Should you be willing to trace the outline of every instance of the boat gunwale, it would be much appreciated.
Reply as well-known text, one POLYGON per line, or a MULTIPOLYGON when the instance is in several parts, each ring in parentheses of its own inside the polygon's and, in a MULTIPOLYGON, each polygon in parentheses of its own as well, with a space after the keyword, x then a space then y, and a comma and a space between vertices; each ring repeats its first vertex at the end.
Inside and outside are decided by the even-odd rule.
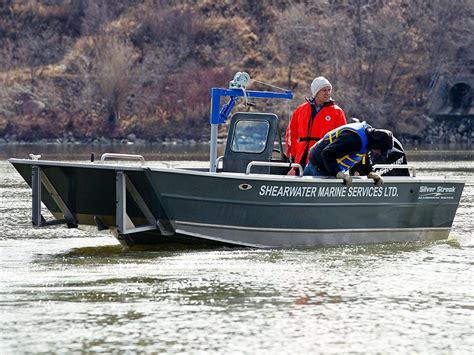
MULTIPOLYGON (((177 173, 187 175, 201 176, 213 178, 240 179, 244 179, 260 181, 286 182, 309 183, 307 182, 321 183, 340 184, 342 180, 332 177, 302 176, 276 175, 274 174, 250 174, 230 172, 214 172, 179 168, 164 167, 140 166, 120 164, 108 164, 89 162, 81 162, 75 163, 62 161, 46 160, 38 160, 11 158, 7 160, 12 164, 16 163, 18 164, 34 166, 49 166, 79 168, 93 169, 116 170, 161 172, 166 173, 177 173)), ((460 178, 455 178, 443 176, 438 177, 417 175, 416 177, 406 176, 383 176, 385 182, 398 183, 460 183, 465 184, 467 180, 460 178)), ((353 176, 353 182, 362 183, 373 183, 373 181, 364 176, 353 176)))

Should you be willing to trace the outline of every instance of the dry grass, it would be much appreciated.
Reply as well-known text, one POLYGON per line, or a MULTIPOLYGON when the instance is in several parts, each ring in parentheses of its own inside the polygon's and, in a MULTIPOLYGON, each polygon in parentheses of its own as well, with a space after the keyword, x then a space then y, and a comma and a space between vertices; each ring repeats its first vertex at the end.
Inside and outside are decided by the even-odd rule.
MULTIPOLYGON (((459 23, 466 24, 468 11, 458 12, 459 8, 470 5, 469 0, 461 0, 451 5, 449 1, 441 0, 427 10, 418 4, 399 0, 367 3, 360 18, 355 18, 360 1, 306 3, 304 7, 286 1, 262 2, 251 4, 247 1, 158 1, 123 1, 119 3, 67 0, 51 6, 46 1, 14 0, 11 4, 9 16, 0 19, 4 32, 0 42, 3 49, 0 58, 0 135, 22 132, 28 140, 28 130, 41 121, 40 135, 62 136, 68 130, 79 137, 106 134, 122 136, 132 132, 143 138, 183 136, 190 138, 205 134, 209 113, 209 89, 213 86, 227 86, 235 72, 244 70, 258 80, 294 90, 295 99, 291 104, 293 109, 308 95, 310 82, 315 76, 325 75, 333 82, 335 99, 349 116, 358 116, 376 125, 403 130, 422 130, 425 124, 422 115, 429 88, 419 83, 428 82, 434 70, 452 62, 458 46, 466 45, 472 36, 468 26, 458 26, 452 20, 454 14, 459 23), (48 104, 43 116, 32 119, 22 116, 19 109, 23 101, 32 97, 48 104), (440 65, 436 50, 443 48, 443 60, 440 65), (410 123, 410 117, 415 117, 416 124, 410 123)), ((288 115, 287 104, 278 102, 270 106, 259 105, 273 110, 286 119, 288 115)), ((270 88, 254 85, 262 90, 270 88)))

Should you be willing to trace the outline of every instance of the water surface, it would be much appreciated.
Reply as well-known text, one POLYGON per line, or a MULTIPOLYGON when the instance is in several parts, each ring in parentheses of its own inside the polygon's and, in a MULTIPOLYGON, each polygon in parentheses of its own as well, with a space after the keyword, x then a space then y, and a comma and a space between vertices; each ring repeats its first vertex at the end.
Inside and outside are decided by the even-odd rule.
MULTIPOLYGON (((252 249, 160 247, 154 250, 125 250, 110 236, 57 226, 37 229, 31 227, 31 192, 12 167, 3 159, 0 163, 0 354, 93 352, 192 353, 300 354, 317 353, 375 353, 472 354, 474 343, 474 284, 473 279, 474 241, 473 226, 474 200, 474 165, 471 152, 455 152, 442 159, 432 152, 411 152, 410 160, 420 167, 418 175, 442 175, 465 178, 467 183, 449 241, 408 243, 326 248, 260 250, 252 249)), ((180 156, 179 149, 169 155, 154 155, 154 165, 180 156)), ((58 153, 54 157, 75 158, 74 152, 58 153)), ((81 160, 88 160, 88 150, 79 155, 81 160)), ((195 163, 180 161, 184 166, 195 163)))

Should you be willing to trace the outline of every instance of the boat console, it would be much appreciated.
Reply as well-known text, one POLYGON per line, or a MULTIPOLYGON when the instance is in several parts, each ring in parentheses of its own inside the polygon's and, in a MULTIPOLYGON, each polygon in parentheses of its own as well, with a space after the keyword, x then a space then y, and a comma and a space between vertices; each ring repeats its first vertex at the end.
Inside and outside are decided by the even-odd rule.
MULTIPOLYGON (((283 148, 281 138, 281 133, 279 129, 279 119, 275 114, 267 113, 257 113, 237 112, 231 119, 225 150, 224 156, 219 159, 222 160, 222 168, 217 171, 245 173, 248 167, 251 162, 272 162, 287 163, 287 159, 283 152, 283 148), (275 154, 279 154, 274 158, 275 154)), ((288 163, 281 167, 273 167, 268 164, 261 164, 252 170, 253 173, 274 174, 281 174, 286 175, 289 169, 288 163)))

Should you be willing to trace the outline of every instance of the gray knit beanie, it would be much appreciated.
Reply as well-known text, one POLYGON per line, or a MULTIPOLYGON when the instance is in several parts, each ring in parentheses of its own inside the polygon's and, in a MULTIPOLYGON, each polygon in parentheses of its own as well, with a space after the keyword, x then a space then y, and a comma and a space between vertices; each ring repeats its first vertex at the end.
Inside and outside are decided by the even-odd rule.
POLYGON ((330 82, 325 77, 321 76, 317 77, 316 77, 311 84, 311 92, 313 97, 322 89, 326 87, 330 87, 332 91, 332 86, 330 82))

